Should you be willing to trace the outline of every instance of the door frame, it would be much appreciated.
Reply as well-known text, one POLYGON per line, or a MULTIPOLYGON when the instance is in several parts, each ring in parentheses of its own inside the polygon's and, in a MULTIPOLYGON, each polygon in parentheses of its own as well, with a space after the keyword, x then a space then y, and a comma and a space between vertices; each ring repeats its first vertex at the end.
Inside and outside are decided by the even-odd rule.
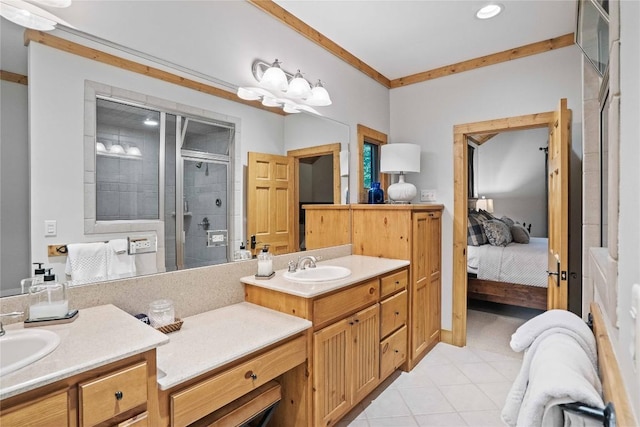
POLYGON ((294 201, 291 216, 295 222, 295 226, 293 227, 294 239, 295 244, 299 247, 300 237, 299 226, 297 225, 300 212, 299 198, 300 180, 300 160, 306 158, 331 155, 333 160, 333 204, 341 204, 341 190, 340 167, 340 158, 341 142, 333 143, 298 149, 291 150, 287 151, 287 156, 293 158, 294 166, 293 177, 294 175, 294 201))
POLYGON ((465 346, 467 333, 467 239, 468 189, 467 148, 468 139, 473 135, 487 135, 505 132, 550 127, 554 125, 554 111, 512 117, 457 125, 453 126, 454 178, 454 204, 453 227, 453 294, 452 329, 451 344, 458 346, 465 346))

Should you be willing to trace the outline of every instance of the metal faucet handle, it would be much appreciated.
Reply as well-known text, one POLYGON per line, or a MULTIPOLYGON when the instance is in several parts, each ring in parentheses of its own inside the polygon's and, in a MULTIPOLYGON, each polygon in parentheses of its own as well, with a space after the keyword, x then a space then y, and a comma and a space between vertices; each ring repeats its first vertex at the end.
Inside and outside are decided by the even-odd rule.
POLYGON ((297 262, 293 260, 290 260, 288 263, 288 272, 290 272, 292 273, 296 271, 297 267, 297 262))
MULTIPOLYGON (((24 312, 14 311, 15 312, 5 313, 0 313, 0 318, 5 317, 16 317, 24 314, 24 312)), ((0 322, 0 336, 4 336, 5 334, 5 330, 4 330, 2 322, 0 322)))

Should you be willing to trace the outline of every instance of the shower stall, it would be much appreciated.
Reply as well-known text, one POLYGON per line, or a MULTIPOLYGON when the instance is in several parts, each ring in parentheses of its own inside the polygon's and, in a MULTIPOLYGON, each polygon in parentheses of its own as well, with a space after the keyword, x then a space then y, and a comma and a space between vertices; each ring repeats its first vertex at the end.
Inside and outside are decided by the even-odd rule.
POLYGON ((164 225, 165 266, 158 271, 169 271, 229 262, 231 251, 228 244, 231 220, 231 156, 235 135, 235 124, 151 108, 109 98, 97 98, 96 183, 96 208, 98 221, 118 221, 159 220, 164 225))

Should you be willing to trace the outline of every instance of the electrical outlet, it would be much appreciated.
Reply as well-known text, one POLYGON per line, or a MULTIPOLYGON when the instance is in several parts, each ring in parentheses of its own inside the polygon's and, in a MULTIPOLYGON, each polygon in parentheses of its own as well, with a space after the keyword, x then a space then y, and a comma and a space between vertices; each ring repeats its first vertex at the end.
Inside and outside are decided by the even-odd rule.
POLYGON ((129 254, 134 255, 132 254, 152 253, 157 251, 157 237, 154 235, 146 235, 144 236, 129 237, 129 254))
POLYGON ((436 190, 421 190, 420 195, 420 201, 423 202, 435 202, 436 200, 436 194, 437 194, 436 190))

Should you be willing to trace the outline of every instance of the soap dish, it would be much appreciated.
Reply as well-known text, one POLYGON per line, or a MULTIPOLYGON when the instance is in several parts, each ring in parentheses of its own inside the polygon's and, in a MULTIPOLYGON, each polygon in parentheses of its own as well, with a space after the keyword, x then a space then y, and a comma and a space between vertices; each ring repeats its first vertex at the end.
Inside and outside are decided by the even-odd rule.
POLYGON ((275 271, 270 274, 271 275, 263 276, 257 274, 255 275, 255 279, 260 280, 267 280, 273 278, 275 275, 275 271))
POLYGON ((166 334, 180 330, 183 323, 183 319, 175 318, 175 320, 173 323, 156 328, 155 329, 161 332, 166 334))

